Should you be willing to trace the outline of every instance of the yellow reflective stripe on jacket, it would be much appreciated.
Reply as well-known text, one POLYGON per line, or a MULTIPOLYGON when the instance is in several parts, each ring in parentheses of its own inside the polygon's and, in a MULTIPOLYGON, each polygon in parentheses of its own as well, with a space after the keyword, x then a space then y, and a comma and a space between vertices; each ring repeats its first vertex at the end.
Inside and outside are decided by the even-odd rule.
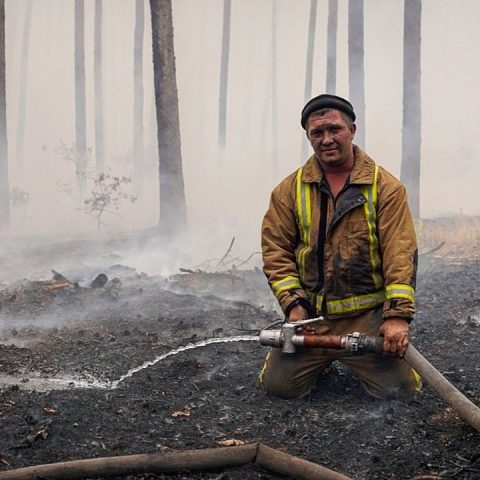
POLYGON ((314 297, 315 301, 311 303, 313 306, 314 304, 317 312, 321 312, 323 307, 323 303, 324 295, 322 294, 312 294, 314 297))
POLYGON ((338 300, 327 301, 327 309, 329 314, 340 314, 352 312, 375 307, 383 303, 385 299, 385 292, 381 290, 376 292, 359 296, 355 296, 338 300))
POLYGON ((272 283, 271 287, 275 296, 278 296, 282 292, 287 290, 298 289, 302 288, 298 277, 292 276, 288 276, 272 283))
POLYGON ((414 302, 414 293, 415 295, 414 289, 410 285, 402 284, 392 284, 385 287, 386 293, 386 299, 400 298, 404 298, 414 302))
POLYGON ((301 178, 303 170, 303 167, 298 169, 296 180, 296 207, 299 220, 301 239, 305 245, 298 254, 297 262, 299 270, 300 278, 304 278, 305 270, 305 257, 310 248, 310 234, 312 221, 311 194, 311 187, 309 183, 302 182, 301 178))
POLYGON ((377 185, 378 167, 375 163, 374 168, 374 177, 372 185, 367 185, 362 188, 362 192, 367 201, 364 205, 365 216, 368 224, 368 229, 370 260, 372 272, 372 278, 375 288, 380 288, 383 283, 379 270, 381 263, 379 252, 379 242, 377 230, 377 185))

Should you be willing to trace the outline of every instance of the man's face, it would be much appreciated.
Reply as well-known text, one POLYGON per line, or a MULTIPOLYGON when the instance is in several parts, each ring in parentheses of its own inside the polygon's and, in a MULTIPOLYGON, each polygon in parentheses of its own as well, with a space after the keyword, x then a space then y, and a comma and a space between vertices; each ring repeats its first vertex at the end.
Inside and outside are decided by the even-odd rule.
POLYGON ((314 152, 322 167, 338 167, 349 166, 353 161, 353 150, 352 143, 356 129, 354 124, 350 127, 338 110, 332 110, 321 116, 310 116, 307 123, 307 135, 314 152))

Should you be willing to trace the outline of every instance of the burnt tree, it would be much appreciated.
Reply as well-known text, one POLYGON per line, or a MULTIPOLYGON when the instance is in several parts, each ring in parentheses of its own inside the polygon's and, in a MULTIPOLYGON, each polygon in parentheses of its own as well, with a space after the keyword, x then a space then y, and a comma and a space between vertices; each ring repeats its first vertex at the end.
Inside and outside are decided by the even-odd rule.
POLYGON ((80 197, 84 192, 86 180, 87 153, 86 138, 86 95, 85 76, 84 17, 84 0, 75 0, 74 19, 74 30, 75 84, 75 154, 76 178, 80 197))
POLYGON ((182 165, 179 121, 178 98, 174 49, 174 38, 171 0, 150 0, 152 32, 155 102, 156 106, 158 150, 159 155, 160 215, 159 224, 161 231, 167 235, 173 235, 180 232, 186 224, 186 206, 182 165))
POLYGON ((314 50, 315 42, 316 20, 317 12, 318 0, 311 0, 310 5, 309 23, 308 30, 307 46, 306 63, 305 80, 304 97, 305 103, 309 100, 312 94, 312 84, 313 68, 314 50))
POLYGON ((140 194, 143 181, 144 169, 144 120, 143 122, 144 110, 143 61, 144 27, 144 0, 136 0, 135 5, 134 56, 133 60, 134 64, 133 80, 134 86, 133 115, 133 146, 134 168, 134 176, 135 190, 138 196, 140 194))
POLYGON ((103 104, 103 80, 102 47, 102 6, 103 0, 95 0, 95 7, 94 32, 94 83, 95 105, 95 152, 96 168, 97 174, 105 170, 104 147, 104 127, 103 104))
POLYGON ((25 3, 25 13, 23 25, 22 40, 22 47, 20 61, 20 75, 19 98, 19 105, 18 110, 15 158, 17 166, 21 169, 23 165, 24 147, 24 138, 26 115, 26 96, 28 72, 28 65, 30 46, 29 47, 32 14, 33 6, 33 0, 27 0, 25 3))
POLYGON ((271 120, 272 142, 272 161, 273 171, 276 176, 278 167, 278 133, 277 110, 277 39, 278 7, 278 3, 273 0, 272 5, 271 42, 271 120))
POLYGON ((336 80, 337 58, 337 39, 338 17, 338 0, 329 0, 327 31, 327 57, 326 80, 326 93, 336 94, 336 80))
POLYGON ((10 217, 9 196, 8 162, 7 145, 6 101, 6 90, 5 47, 5 4, 4 0, 0 0, 0 226, 8 225, 10 217))
POLYGON ((349 0, 348 23, 348 41, 349 75, 349 97, 355 109, 357 120, 357 130, 355 138, 355 143, 363 148, 365 145, 365 112, 366 108, 365 103, 365 86, 364 63, 364 0, 349 0))
MULTIPOLYGON (((312 97, 312 83, 313 71, 314 51, 315 43, 316 21, 318 0, 311 0, 310 5, 309 21, 307 43, 307 45, 305 79, 304 96, 304 104, 312 97)), ((302 140, 301 163, 304 163, 307 152, 309 143, 304 135, 302 140)))
POLYGON ((407 188, 410 206, 414 218, 420 218, 420 177, 421 155, 421 22, 422 4, 421 0, 405 0, 404 7, 404 51, 403 74, 403 117, 402 142, 401 180, 407 188))
POLYGON ((227 104, 228 82, 229 55, 230 47, 230 28, 231 6, 231 0, 224 0, 223 23, 222 46, 221 52, 220 71, 219 98, 219 109, 218 132, 218 144, 221 157, 225 149, 226 143, 227 117, 227 104))

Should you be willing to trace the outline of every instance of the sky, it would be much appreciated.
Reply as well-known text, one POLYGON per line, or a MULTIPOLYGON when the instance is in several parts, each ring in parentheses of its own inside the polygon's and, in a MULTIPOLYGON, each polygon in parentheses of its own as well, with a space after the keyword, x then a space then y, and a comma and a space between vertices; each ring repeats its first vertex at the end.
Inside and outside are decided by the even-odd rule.
MULTIPOLYGON (((183 163, 189 224, 199 234, 216 238, 225 249, 233 235, 246 253, 258 250, 260 225, 272 188, 307 159, 300 156, 304 133, 300 125, 300 112, 304 103, 304 85, 310 0, 232 0, 226 155, 222 160, 217 148, 218 101, 223 0, 172 0, 183 163), (277 138, 275 150, 272 144, 272 1, 277 2, 277 138), (275 163, 273 151, 279 152, 275 163)), ((12 207, 12 234, 94 231, 97 223, 68 192, 75 167, 60 145, 72 146, 74 142, 73 0, 33 0, 27 84, 27 115, 24 145, 25 155, 22 166, 15 159, 23 24, 27 0, 6 0, 7 120, 11 187, 29 193, 28 205, 12 207)), ((425 218, 447 215, 480 214, 477 185, 480 174, 480 90, 480 59, 475 51, 480 42, 480 2, 473 0, 422 0, 422 118, 421 215, 425 218)), ((365 46, 366 152, 396 176, 400 173, 402 128, 403 0, 364 0, 365 46)), ((108 171, 115 176, 132 174, 133 54, 134 0, 103 0, 105 138, 108 171)), ((145 2, 144 70, 145 100, 144 108, 145 140, 149 168, 142 197, 134 204, 123 205, 116 215, 105 215, 105 228, 132 230, 152 227, 158 222, 158 189, 149 2, 145 2)), ((85 0, 85 31, 87 94, 87 143, 94 158, 93 47, 94 0, 85 0)), ((318 0, 312 96, 325 92, 328 0, 318 0)), ((337 47, 337 94, 348 98, 347 0, 339 0, 337 47)))

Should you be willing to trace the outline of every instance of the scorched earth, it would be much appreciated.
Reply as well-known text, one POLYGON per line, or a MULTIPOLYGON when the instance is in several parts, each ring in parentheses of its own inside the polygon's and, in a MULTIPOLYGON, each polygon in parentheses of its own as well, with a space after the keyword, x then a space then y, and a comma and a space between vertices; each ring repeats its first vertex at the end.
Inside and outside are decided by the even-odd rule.
MULTIPOLYGON (((223 268, 218 271, 188 270, 168 278, 148 276, 122 263, 121 256, 104 257, 101 266, 108 283, 90 284, 100 272, 77 258, 76 266, 38 278, 12 279, 0 293, 0 471, 62 461, 153 452, 213 448, 223 445, 261 442, 271 447, 335 470, 355 479, 480 479, 480 442, 479 435, 427 386, 410 401, 379 401, 365 396, 356 380, 342 367, 334 364, 307 399, 289 400, 270 399, 259 387, 257 376, 267 350, 255 341, 213 343, 165 357, 162 361, 157 358, 175 348, 207 339, 252 335, 280 319, 261 271, 255 268, 223 268), (112 387, 111 383, 148 361, 153 362, 112 387)), ((419 274, 417 316, 412 328, 412 344, 475 404, 480 404, 480 375, 478 337, 480 330, 480 300, 478 246, 466 253, 444 246, 436 249, 437 239, 425 243, 421 262, 419 274)), ((145 474, 120 478, 197 479, 287 479, 253 464, 210 471, 145 474)))

